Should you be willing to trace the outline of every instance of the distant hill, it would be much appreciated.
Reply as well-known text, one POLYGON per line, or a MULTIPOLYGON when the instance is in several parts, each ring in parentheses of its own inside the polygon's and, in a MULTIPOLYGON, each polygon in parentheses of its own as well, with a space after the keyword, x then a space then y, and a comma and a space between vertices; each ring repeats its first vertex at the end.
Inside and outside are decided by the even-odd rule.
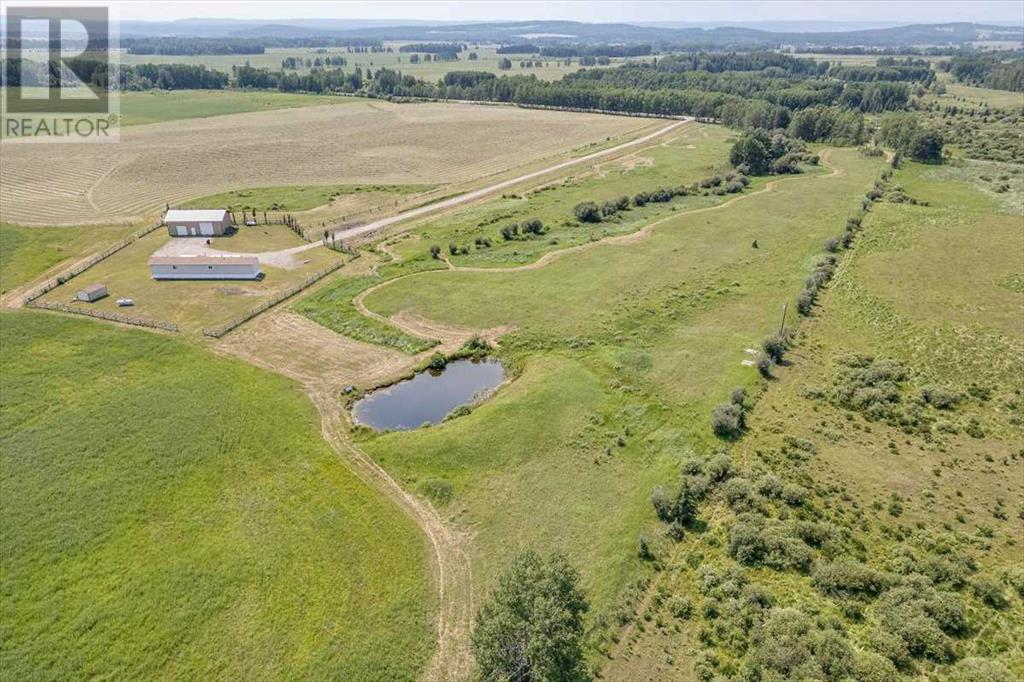
POLYGON ((960 46, 980 41, 1024 41, 1024 27, 967 23, 922 24, 848 29, 852 24, 822 26, 824 22, 769 22, 764 24, 722 25, 711 27, 657 24, 602 24, 567 21, 538 21, 474 23, 314 19, 286 20, 271 22, 223 19, 190 19, 171 22, 126 21, 121 26, 123 36, 173 35, 178 36, 286 37, 303 38, 320 37, 420 41, 506 42, 572 43, 576 42, 629 43, 644 42, 667 47, 775 47, 783 45, 810 46, 816 45, 878 47, 923 46, 960 46), (820 29, 815 31, 793 30, 801 27, 820 29))

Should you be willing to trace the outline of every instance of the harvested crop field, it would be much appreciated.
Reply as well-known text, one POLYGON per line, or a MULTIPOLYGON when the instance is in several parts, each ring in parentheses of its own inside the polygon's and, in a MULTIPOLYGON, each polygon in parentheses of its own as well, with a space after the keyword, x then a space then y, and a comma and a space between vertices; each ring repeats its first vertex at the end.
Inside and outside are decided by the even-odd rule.
POLYGON ((112 145, 24 145, 4 143, 0 182, 5 186, 0 208, 7 222, 44 225, 141 221, 166 204, 239 188, 330 183, 441 184, 480 178, 652 125, 647 119, 458 104, 393 104, 377 101, 354 101, 341 107, 336 105, 290 110, 287 116, 271 111, 176 121, 123 129, 120 143, 112 145))

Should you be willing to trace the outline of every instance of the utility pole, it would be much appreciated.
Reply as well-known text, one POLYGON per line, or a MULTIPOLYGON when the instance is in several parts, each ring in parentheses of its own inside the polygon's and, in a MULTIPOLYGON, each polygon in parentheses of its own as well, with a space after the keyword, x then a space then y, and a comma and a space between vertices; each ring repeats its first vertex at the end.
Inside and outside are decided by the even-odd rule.
POLYGON ((784 335, 784 329, 788 308, 788 300, 784 304, 783 309, 782 318, 780 326, 779 335, 780 337, 784 335))

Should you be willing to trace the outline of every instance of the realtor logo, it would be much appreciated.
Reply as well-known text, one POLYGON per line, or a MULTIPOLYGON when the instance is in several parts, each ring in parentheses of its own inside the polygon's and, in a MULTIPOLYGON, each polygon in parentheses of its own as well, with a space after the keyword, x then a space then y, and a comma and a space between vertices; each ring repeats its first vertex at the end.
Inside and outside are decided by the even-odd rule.
POLYGON ((4 56, 3 138, 13 141, 78 142, 117 142, 118 96, 117 42, 108 7, 4 6, 4 56))

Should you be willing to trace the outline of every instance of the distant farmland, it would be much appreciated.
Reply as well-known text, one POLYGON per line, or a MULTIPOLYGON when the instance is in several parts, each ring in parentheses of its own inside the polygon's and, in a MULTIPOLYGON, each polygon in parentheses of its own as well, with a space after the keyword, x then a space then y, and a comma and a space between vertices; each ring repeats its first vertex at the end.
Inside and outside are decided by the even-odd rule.
POLYGON ((120 144, 78 146, 5 144, 0 180, 5 190, 0 206, 7 221, 22 224, 77 224, 139 220, 164 205, 214 193, 259 186, 340 183, 434 184, 475 179, 647 126, 651 121, 632 118, 466 105, 438 104, 395 105, 384 102, 357 101, 345 106, 310 107, 288 111, 287 116, 271 111, 142 126, 124 130, 120 144))

